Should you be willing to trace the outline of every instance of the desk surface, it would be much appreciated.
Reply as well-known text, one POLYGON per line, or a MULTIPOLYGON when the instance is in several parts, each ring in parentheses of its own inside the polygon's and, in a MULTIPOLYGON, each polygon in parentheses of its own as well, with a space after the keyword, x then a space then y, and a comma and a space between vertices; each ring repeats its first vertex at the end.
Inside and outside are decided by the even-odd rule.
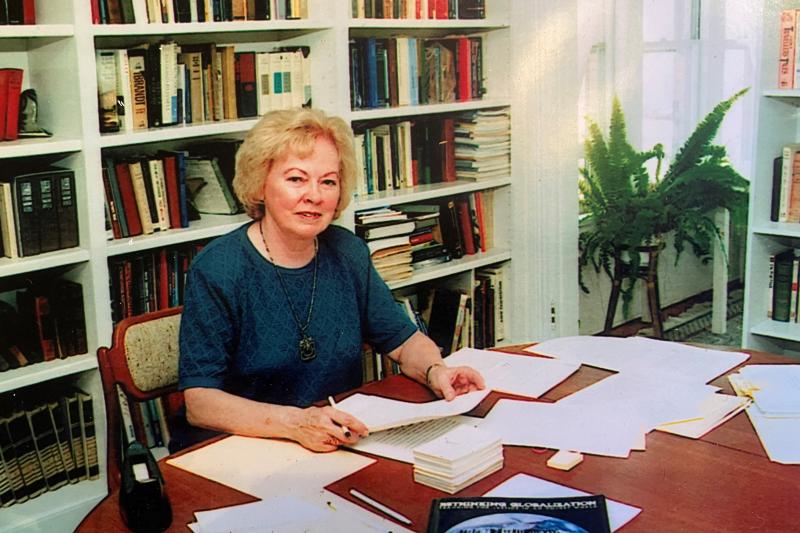
MULTIPOLYGON (((504 446, 504 468, 461 491, 457 496, 479 496, 520 471, 642 508, 642 512, 620 531, 627 533, 640 532, 730 531, 745 532, 788 531, 797 529, 800 504, 800 465, 780 465, 769 461, 745 413, 741 413, 697 441, 656 431, 648 433, 646 452, 634 452, 626 459, 586 455, 582 464, 567 473, 549 468, 544 463, 554 452, 549 449, 540 454, 528 447, 504 446)), ((348 494, 349 488, 358 488, 410 518, 416 531, 425 531, 431 498, 450 496, 440 491, 413 482, 413 465, 378 457, 378 462, 326 487, 340 496, 362 505, 348 494)), ((174 514, 173 524, 169 531, 189 531, 185 524, 193 520, 194 511, 250 502, 256 498, 168 465, 161 461, 174 514)), ((429 401, 433 395, 425 388, 399 375, 385 380, 364 385, 359 391, 412 401, 429 401)), ((110 494, 89 514, 78 528, 79 532, 124 531, 115 494, 110 494)), ((610 373, 583 366, 578 372, 543 397, 555 401, 600 379, 610 373)), ((745 364, 795 362, 784 357, 752 351, 752 356, 745 364)), ((492 392, 472 414, 482 417, 498 399, 511 396, 492 392)), ((712 383, 732 392, 725 378, 720 378, 712 383)))

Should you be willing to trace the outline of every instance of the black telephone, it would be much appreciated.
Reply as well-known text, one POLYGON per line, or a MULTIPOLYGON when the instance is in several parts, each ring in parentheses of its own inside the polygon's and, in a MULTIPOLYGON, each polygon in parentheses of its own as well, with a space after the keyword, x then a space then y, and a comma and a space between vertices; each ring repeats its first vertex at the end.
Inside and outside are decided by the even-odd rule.
POLYGON ((172 509, 165 487, 163 476, 150 450, 136 439, 132 424, 127 423, 128 405, 121 405, 123 423, 120 437, 123 445, 123 457, 121 469, 121 483, 119 495, 119 502, 123 518, 127 526, 135 533, 159 533, 167 529, 172 521, 172 509))

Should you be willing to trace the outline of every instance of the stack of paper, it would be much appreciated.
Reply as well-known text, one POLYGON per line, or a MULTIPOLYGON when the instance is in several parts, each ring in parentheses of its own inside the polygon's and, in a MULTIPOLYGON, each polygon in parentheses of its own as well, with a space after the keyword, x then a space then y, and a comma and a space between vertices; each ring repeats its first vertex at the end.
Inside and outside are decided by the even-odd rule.
POLYGON ((753 398, 753 404, 747 408, 748 415, 770 460, 785 464, 800 464, 800 448, 797 444, 800 440, 800 365, 746 365, 738 373, 729 375, 729 381, 738 395, 753 398))
POLYGON ((497 437, 470 426, 459 426, 444 435, 413 450, 414 460, 414 481, 427 485, 452 494, 502 468, 503 464, 503 453, 501 440, 497 437))

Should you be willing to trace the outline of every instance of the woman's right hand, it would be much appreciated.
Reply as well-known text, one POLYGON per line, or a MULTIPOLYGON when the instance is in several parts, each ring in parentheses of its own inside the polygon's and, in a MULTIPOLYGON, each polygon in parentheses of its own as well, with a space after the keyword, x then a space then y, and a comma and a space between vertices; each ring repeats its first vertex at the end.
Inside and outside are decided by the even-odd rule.
POLYGON ((368 436, 368 429, 361 421, 349 414, 330 406, 318 407, 313 406, 301 410, 291 438, 310 450, 318 452, 329 452, 337 450, 341 444, 355 444, 359 439, 368 436))

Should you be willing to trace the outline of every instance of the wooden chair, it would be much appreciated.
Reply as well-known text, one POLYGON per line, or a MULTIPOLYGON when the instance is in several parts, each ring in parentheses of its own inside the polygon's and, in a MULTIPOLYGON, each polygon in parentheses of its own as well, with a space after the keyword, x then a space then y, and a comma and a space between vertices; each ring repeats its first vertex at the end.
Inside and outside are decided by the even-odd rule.
MULTIPOLYGON (((99 367, 102 380, 107 414, 107 469, 109 490, 114 491, 120 483, 121 447, 121 411, 116 386, 120 387, 129 400, 145 401, 173 394, 177 396, 179 347, 178 334, 182 307, 176 307, 121 320, 115 328, 111 347, 98 348, 99 367)), ((138 411, 131 409, 133 416, 137 417, 138 411)))

